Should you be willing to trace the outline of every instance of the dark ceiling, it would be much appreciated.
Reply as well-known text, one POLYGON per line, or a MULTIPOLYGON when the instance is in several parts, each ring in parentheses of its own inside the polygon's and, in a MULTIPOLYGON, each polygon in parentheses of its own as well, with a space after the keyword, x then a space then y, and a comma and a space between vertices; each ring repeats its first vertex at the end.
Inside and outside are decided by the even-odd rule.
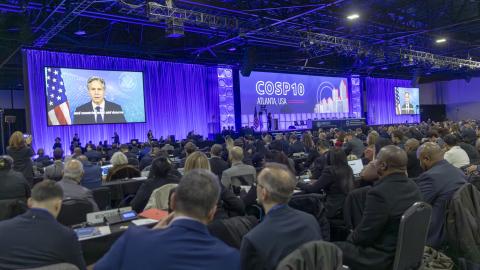
POLYGON ((161 59, 214 64, 219 63, 235 65, 247 72, 251 69, 318 74, 356 74, 376 76, 410 78, 421 75, 422 80, 440 80, 478 76, 478 68, 471 68, 456 59, 441 57, 446 56, 467 60, 480 61, 480 0, 424 0, 420 1, 362 0, 355 1, 339 0, 320 1, 280 0, 173 0, 173 8, 161 7, 169 4, 161 1, 156 6, 140 0, 31 0, 0 0, 0 88, 21 88, 22 78, 21 47, 35 47, 54 50, 154 59, 161 59), (183 37, 169 38, 166 33, 172 30, 172 24, 185 31, 183 37), (360 14, 360 19, 353 21, 346 20, 346 16, 354 12, 360 14), (438 45, 435 40, 442 37, 448 41, 438 45), (434 58, 430 55, 424 56, 423 52, 435 54, 434 58), (78 35, 78 31, 84 31, 84 35, 78 35), (178 16, 185 16, 181 21, 178 16))

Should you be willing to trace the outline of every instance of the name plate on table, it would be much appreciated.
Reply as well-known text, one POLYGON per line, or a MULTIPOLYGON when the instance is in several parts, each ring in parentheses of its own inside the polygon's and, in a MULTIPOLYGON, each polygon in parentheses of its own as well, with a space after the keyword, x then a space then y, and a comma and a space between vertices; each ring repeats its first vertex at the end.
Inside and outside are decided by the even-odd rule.
POLYGON ((124 207, 122 208, 114 209, 103 211, 88 213, 87 216, 87 223, 90 224, 100 224, 104 223, 105 218, 113 216, 130 211, 133 209, 130 207, 124 207))

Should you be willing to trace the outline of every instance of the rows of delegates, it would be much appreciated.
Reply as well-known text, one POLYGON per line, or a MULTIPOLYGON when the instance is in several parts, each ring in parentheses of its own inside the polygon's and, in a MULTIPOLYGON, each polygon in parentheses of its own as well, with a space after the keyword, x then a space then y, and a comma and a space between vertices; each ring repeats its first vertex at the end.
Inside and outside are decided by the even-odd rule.
POLYGON ((215 144, 192 133, 179 143, 171 137, 152 140, 153 136, 149 131, 149 142, 121 144, 116 133, 114 143, 100 142, 97 146, 90 141, 83 147, 77 133, 72 140, 69 153, 64 152, 60 137, 55 140, 52 157, 46 155, 44 149, 32 150, 32 139, 17 131, 11 135, 6 155, 0 157, 0 220, 0 269, 22 269, 67 262, 81 269, 87 268, 79 242, 74 232, 56 221, 64 200, 73 198, 90 202, 93 212, 99 209, 91 191, 111 181, 147 175, 147 179, 133 196, 121 202, 140 212, 144 210, 153 191, 168 184, 179 184, 169 194, 169 215, 152 228, 131 226, 94 265, 94 269, 246 269, 276 269, 285 257, 308 242, 319 240, 332 242, 343 251, 343 262, 328 262, 347 265, 352 269, 391 269, 395 255, 401 215, 416 202, 423 201, 432 205, 433 210, 426 245, 443 251, 447 244, 445 224, 447 205, 456 191, 466 184, 470 176, 479 173, 480 128, 475 121, 465 121, 368 127, 345 131, 336 129, 299 133, 254 136, 248 135, 225 136, 215 144), (303 204, 320 202, 326 211, 321 216, 303 211, 299 198, 310 198, 303 204), (348 160, 362 160, 364 167, 359 176, 354 174, 348 160), (107 175, 102 175, 101 165, 112 164, 107 175))

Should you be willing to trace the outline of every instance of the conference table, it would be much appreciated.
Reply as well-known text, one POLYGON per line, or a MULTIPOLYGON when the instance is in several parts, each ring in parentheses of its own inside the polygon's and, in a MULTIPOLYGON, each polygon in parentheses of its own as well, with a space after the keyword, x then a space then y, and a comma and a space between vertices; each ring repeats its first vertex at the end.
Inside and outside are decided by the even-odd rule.
POLYGON ((137 178, 125 179, 117 180, 104 183, 101 187, 108 187, 111 192, 111 198, 112 202, 118 202, 123 200, 126 196, 136 194, 141 185, 146 181, 147 177, 135 177, 137 178))

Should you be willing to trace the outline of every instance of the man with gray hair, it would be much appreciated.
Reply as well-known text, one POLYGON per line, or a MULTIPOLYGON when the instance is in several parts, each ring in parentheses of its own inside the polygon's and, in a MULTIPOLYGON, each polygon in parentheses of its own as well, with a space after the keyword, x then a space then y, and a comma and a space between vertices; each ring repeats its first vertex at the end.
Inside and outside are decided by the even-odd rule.
POLYGON ((257 196, 259 203, 261 203, 266 213, 264 220, 243 237, 240 251, 241 255, 241 265, 243 270, 264 269, 275 269, 277 265, 283 258, 303 244, 308 242, 322 239, 320 226, 313 216, 307 213, 290 208, 287 204, 294 190, 296 184, 295 177, 289 169, 284 165, 276 163, 267 163, 265 167, 260 173, 257 180, 257 196))
POLYGON ((155 269, 216 270, 240 270, 240 263, 238 251, 228 246, 216 238, 210 235, 206 226, 213 219, 220 194, 220 187, 216 176, 211 172, 204 170, 192 170, 183 176, 171 198, 171 206, 174 212, 156 226, 154 230, 143 227, 132 226, 117 240, 104 257, 97 262, 94 269, 98 270, 109 269, 139 269, 146 270, 155 269))
POLYGON ((244 153, 243 149, 237 146, 233 146, 229 151, 229 158, 231 162, 231 167, 228 169, 223 171, 222 175, 221 182, 225 188, 229 189, 233 186, 238 187, 242 185, 250 185, 255 182, 256 178, 256 171, 254 167, 243 163, 244 153))
POLYGON ((62 188, 63 192, 63 196, 64 200, 71 199, 77 199, 89 201, 92 205, 94 211, 98 211, 98 207, 95 201, 94 202, 92 191, 80 185, 82 179, 84 174, 83 165, 79 160, 71 159, 65 163, 64 171, 62 180, 57 183, 62 188))
POLYGON ((123 110, 121 106, 115 103, 106 100, 105 97, 106 85, 104 79, 100 77, 93 76, 88 79, 87 84, 88 93, 91 99, 92 100, 76 108, 74 114, 74 124, 117 123, 126 123, 123 110))

